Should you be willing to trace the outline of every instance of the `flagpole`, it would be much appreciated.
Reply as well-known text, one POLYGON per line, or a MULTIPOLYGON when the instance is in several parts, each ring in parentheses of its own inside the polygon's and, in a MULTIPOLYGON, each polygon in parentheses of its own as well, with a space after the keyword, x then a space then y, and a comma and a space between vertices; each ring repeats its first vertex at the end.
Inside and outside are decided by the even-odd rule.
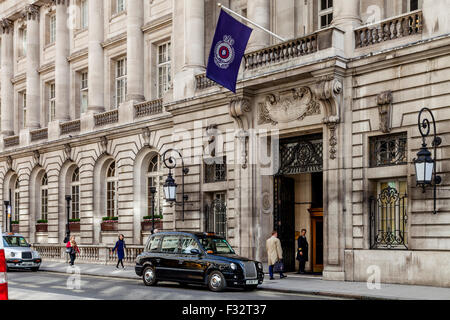
POLYGON ((218 3, 218 7, 219 7, 228 12, 237 16, 247 22, 264 31, 268 33, 279 40, 283 42, 287 41, 286 40, 277 35, 263 27, 255 23, 239 14, 228 8, 224 6, 220 3, 218 3))

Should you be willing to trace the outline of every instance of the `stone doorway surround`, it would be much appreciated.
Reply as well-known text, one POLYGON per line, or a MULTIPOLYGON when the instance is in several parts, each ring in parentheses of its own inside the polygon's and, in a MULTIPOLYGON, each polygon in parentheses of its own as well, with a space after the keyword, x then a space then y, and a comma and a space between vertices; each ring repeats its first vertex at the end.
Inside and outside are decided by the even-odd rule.
MULTIPOLYGON (((239 218, 239 233, 236 237, 243 255, 266 262, 265 242, 273 228, 273 176, 261 174, 266 168, 255 160, 255 142, 251 132, 258 132, 257 128, 266 130, 266 136, 257 133, 256 141, 266 138, 266 142, 275 136, 267 130, 274 130, 280 135, 300 135, 322 131, 323 135, 324 223, 324 263, 323 278, 330 280, 345 280, 344 267, 345 230, 344 221, 345 208, 343 204, 345 200, 344 144, 343 81, 342 73, 337 69, 325 75, 323 73, 312 79, 306 85, 286 88, 281 91, 259 94, 246 89, 239 89, 237 95, 230 96, 229 103, 230 116, 234 119, 236 132, 234 144, 237 151, 235 157, 235 173, 237 182, 234 190, 236 211, 239 218)), ((271 167, 277 160, 272 156, 271 167)))

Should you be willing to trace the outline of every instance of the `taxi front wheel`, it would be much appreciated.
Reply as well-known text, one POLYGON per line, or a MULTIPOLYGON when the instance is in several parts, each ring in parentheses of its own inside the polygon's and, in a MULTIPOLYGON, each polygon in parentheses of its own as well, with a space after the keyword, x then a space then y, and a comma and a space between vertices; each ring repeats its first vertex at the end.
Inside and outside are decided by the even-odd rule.
POLYGON ((157 284, 156 276, 154 267, 148 266, 144 269, 143 274, 143 281, 146 286, 153 286, 157 284))
POLYGON ((219 292, 224 290, 226 286, 226 281, 223 275, 220 271, 215 271, 211 272, 208 278, 208 286, 211 291, 215 292, 219 292))

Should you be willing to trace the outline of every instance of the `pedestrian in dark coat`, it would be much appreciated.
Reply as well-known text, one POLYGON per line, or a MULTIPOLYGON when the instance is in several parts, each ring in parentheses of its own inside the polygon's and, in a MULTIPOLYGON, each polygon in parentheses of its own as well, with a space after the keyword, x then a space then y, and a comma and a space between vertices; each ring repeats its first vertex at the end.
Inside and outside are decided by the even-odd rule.
POLYGON ((116 243, 115 246, 112 251, 113 255, 116 250, 117 250, 118 261, 116 267, 117 268, 119 267, 119 263, 121 264, 123 269, 125 269, 123 262, 123 258, 124 259, 126 245, 124 239, 124 235, 122 234, 119 235, 119 239, 116 243))
POLYGON ((298 273, 300 274, 304 274, 305 272, 305 267, 306 263, 308 260, 308 242, 306 238, 306 230, 302 228, 301 234, 298 239, 298 245, 297 260, 299 260, 300 267, 298 273))

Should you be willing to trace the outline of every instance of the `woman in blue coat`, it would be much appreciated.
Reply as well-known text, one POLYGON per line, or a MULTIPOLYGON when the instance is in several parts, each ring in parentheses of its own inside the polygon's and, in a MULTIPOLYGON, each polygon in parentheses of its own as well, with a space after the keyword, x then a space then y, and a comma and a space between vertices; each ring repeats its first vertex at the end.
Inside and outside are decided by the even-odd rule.
POLYGON ((113 255, 116 250, 117 250, 118 260, 116 267, 117 268, 119 267, 119 263, 121 264, 123 269, 125 269, 123 262, 125 251, 124 253, 126 246, 124 239, 124 235, 122 234, 119 235, 119 240, 117 241, 113 250, 112 251, 113 255))

